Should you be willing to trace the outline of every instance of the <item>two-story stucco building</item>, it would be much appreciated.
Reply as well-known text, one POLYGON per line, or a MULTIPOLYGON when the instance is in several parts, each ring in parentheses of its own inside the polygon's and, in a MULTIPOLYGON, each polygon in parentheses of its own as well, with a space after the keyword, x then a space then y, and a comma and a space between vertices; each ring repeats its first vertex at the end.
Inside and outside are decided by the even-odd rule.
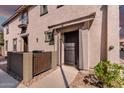
POLYGON ((101 60, 110 60, 111 62, 118 63, 119 61, 119 6, 93 5, 43 5, 33 6, 29 5, 25 6, 24 4, 24 6, 20 6, 16 11, 14 15, 13 15, 2 24, 4 27, 5 56, 7 55, 7 51, 10 51, 25 52, 37 50, 48 51, 52 51, 56 52, 56 59, 58 64, 65 63, 65 64, 69 64, 80 69, 87 69, 92 68, 101 60))

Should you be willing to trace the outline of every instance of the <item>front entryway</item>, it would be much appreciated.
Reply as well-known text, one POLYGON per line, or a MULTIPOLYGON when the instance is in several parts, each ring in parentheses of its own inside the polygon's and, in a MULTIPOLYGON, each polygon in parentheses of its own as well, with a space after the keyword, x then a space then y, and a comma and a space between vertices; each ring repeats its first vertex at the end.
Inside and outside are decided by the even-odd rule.
POLYGON ((28 52, 28 36, 24 36, 26 37, 23 37, 24 45, 24 52, 28 52))
POLYGON ((72 31, 74 32, 70 32, 64 33, 64 63, 68 65, 72 65, 73 66, 78 67, 79 63, 79 31, 72 31))

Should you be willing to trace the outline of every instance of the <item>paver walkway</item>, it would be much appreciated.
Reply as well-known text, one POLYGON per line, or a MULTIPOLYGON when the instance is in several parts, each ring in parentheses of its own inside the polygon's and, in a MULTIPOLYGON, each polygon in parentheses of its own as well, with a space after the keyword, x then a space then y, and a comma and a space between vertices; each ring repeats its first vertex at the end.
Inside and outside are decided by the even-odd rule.
POLYGON ((73 81, 75 77, 78 73, 78 70, 76 68, 69 66, 62 66, 62 68, 59 68, 51 73, 47 76, 35 82, 31 85, 30 86, 30 87, 41 88, 62 88, 69 87, 69 84, 73 81))
POLYGON ((5 72, 0 69, 0 88, 16 88, 16 86, 20 83, 18 81, 11 77, 5 72))

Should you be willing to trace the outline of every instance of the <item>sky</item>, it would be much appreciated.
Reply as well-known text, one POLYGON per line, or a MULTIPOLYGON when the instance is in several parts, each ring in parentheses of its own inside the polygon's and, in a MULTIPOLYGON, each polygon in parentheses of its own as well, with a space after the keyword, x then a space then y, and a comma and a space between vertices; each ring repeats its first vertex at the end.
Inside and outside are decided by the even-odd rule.
POLYGON ((8 18, 15 12, 15 8, 16 9, 20 6, 18 5, 0 5, 0 26, 1 24, 2 23, 8 18))

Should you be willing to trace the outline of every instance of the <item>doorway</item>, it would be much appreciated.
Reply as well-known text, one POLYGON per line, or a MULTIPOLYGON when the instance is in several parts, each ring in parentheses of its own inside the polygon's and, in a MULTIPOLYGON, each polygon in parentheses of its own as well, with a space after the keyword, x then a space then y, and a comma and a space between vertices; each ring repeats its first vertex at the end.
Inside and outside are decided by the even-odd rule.
POLYGON ((24 48, 24 52, 28 52, 28 36, 24 36, 26 37, 23 37, 24 45, 23 50, 24 48))
POLYGON ((78 67, 79 63, 79 31, 72 31, 74 32, 70 32, 64 33, 64 63, 68 65, 72 65, 73 66, 78 67))

